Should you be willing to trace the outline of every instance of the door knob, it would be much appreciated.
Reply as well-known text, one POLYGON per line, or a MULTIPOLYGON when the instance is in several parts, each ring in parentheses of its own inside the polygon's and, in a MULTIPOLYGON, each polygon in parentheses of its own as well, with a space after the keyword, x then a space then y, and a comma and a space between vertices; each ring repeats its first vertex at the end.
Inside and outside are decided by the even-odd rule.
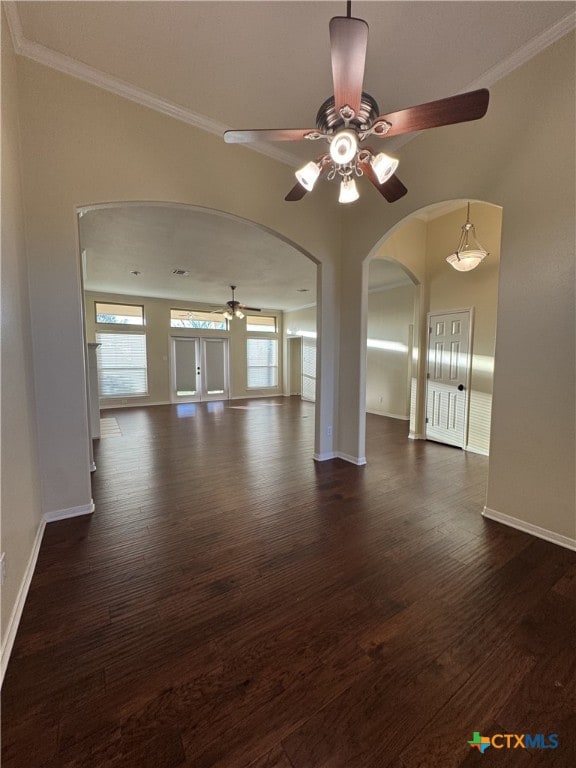
POLYGON ((463 384, 459 384, 457 388, 459 391, 463 391, 464 390, 464 386, 463 384))

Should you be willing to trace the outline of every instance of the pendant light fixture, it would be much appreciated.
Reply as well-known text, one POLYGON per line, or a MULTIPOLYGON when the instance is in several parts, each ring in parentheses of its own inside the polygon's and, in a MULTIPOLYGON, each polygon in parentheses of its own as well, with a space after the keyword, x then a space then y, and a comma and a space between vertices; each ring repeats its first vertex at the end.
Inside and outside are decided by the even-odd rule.
POLYGON ((470 204, 468 201, 467 208, 467 217, 466 222, 462 227, 462 231, 457 248, 446 260, 452 267, 458 271, 470 271, 477 267, 485 257, 489 254, 480 244, 476 236, 474 225, 470 221, 470 204))

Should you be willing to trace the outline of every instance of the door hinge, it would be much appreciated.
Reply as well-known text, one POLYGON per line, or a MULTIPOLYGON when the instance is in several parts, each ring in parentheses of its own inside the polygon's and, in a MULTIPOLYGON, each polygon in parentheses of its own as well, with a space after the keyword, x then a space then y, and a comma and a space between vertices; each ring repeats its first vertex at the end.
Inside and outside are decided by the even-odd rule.
POLYGON ((429 327, 428 331, 430 332, 428 333, 432 333, 432 327, 429 327))
POLYGON ((429 418, 425 418, 425 422, 426 424, 429 423, 429 418))
POLYGON ((430 373, 427 373, 426 376, 427 379, 430 379, 430 373))

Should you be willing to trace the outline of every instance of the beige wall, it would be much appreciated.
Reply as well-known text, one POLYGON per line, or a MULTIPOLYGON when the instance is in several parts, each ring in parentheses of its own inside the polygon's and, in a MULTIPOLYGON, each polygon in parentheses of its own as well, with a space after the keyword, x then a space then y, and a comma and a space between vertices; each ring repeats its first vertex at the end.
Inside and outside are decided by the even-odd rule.
POLYGON ((410 410, 410 353, 414 308, 414 298, 415 290, 413 284, 369 293, 368 301, 367 336, 366 407, 368 412, 404 419, 408 419, 410 410))
MULTIPOLYGON (((283 394, 282 335, 282 313, 263 308, 263 314, 277 317, 278 332, 275 336, 279 341, 279 353, 278 386, 272 389, 248 389, 246 385, 246 339, 254 335, 246 332, 246 320, 234 319, 230 324, 230 331, 208 331, 196 329, 170 328, 170 309, 211 309, 212 305, 135 296, 91 292, 87 291, 85 295, 87 342, 94 342, 96 332, 110 330, 110 326, 95 323, 95 301, 143 305, 146 323, 144 329, 134 325, 127 328, 146 332, 148 371, 148 396, 121 398, 106 398, 101 400, 101 406, 106 408, 127 405, 171 403, 170 378, 170 336, 227 338, 229 342, 230 380, 230 398, 267 396, 283 394)), ((271 337, 275 335, 260 334, 271 337)))
POLYGON ((341 431, 343 452, 358 455, 363 445, 361 415, 363 408, 361 383, 350 371, 361 369, 363 319, 366 301, 362 277, 365 259, 377 251, 382 240, 408 215, 431 204, 454 199, 482 200, 501 206, 503 216, 491 440, 487 507, 509 519, 550 531, 555 535, 576 538, 574 415, 574 367, 575 335, 574 306, 575 114, 574 36, 573 32, 491 87, 490 110, 484 120, 425 132, 401 148, 399 174, 410 192, 394 205, 386 206, 374 195, 364 195, 361 204, 346 212, 343 230, 343 294, 340 348, 340 417, 349 427, 341 431), (353 351, 352 363, 343 351, 353 351))
POLYGON ((2 148, 1 271, 1 327, 2 331, 1 360, 2 387, 1 392, 1 551, 5 553, 6 579, 2 586, 1 623, 2 673, 15 627, 12 621, 19 595, 41 526, 40 481, 37 454, 36 420, 33 375, 33 354, 29 305, 25 239, 25 216, 20 182, 21 162, 16 89, 17 85, 16 65, 6 22, 2 17, 2 148))
MULTIPOLYGON (((282 200, 291 183, 291 169, 241 146, 225 145, 221 139, 22 58, 19 63, 21 120, 24 151, 24 187, 30 217, 27 225, 38 400, 39 452, 43 478, 43 503, 47 510, 78 509, 90 502, 88 431, 85 398, 79 249, 76 216, 77 206, 116 201, 163 201, 195 205, 220 210, 267 227, 322 263, 318 283, 318 302, 326 333, 318 353, 325 371, 320 383, 324 400, 315 418, 332 421, 335 399, 334 351, 338 345, 337 310, 339 230, 329 216, 329 196, 321 190, 301 207, 288 205, 282 200)), ((333 441, 324 429, 317 431, 317 454, 333 448, 333 441)))

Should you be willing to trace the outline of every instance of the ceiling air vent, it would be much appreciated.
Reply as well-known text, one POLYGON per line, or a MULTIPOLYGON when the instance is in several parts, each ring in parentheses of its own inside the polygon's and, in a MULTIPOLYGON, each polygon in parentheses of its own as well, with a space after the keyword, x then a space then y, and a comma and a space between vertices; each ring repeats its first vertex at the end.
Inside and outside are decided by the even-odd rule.
POLYGON ((189 275, 189 271, 182 269, 174 269, 172 272, 173 275, 180 276, 187 276, 189 275))

